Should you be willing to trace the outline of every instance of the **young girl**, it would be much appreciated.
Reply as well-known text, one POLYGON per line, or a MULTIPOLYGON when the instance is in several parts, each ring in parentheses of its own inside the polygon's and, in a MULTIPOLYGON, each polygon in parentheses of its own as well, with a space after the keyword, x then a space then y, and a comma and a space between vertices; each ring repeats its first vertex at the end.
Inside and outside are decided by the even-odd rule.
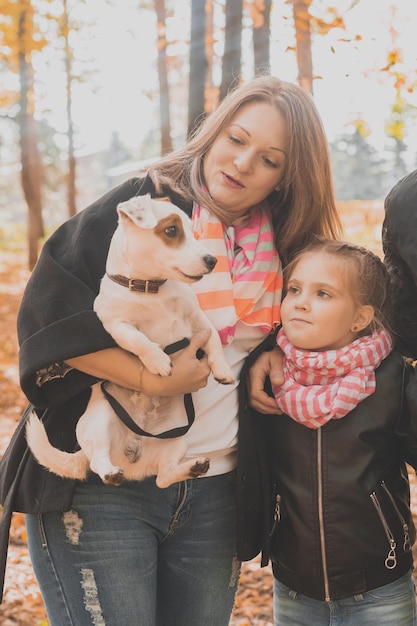
MULTIPOLYGON (((417 439, 413 431, 417 426, 417 415, 409 416, 404 397, 404 388, 409 368, 400 355, 392 351, 389 318, 390 298, 388 273, 381 260, 371 252, 350 243, 318 239, 298 254, 285 270, 286 294, 281 308, 282 326, 276 340, 284 355, 284 384, 272 388, 282 415, 260 415, 274 493, 274 524, 269 550, 274 576, 274 608, 275 626, 316 626, 341 625, 410 626, 417 623, 414 586, 411 574, 413 563, 411 548, 416 536, 409 505, 409 488, 406 462, 417 468, 417 439)), ((268 547, 264 543, 264 557, 268 555, 268 547)))

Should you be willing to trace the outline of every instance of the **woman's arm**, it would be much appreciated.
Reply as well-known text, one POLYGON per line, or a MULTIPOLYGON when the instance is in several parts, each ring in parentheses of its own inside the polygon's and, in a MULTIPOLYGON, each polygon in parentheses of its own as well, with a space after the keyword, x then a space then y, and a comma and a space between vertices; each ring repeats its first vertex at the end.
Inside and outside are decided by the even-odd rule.
POLYGON ((269 395, 264 389, 266 378, 268 377, 273 385, 280 385, 284 383, 283 374, 283 354, 279 348, 275 347, 273 350, 264 352, 260 355, 250 369, 248 376, 248 392, 250 405, 259 412, 267 414, 281 414, 281 410, 278 407, 274 398, 269 395))
POLYGON ((168 396, 194 392, 206 385, 210 370, 206 356, 200 359, 196 358, 196 351, 208 340, 208 332, 202 331, 191 338, 190 343, 186 348, 172 355, 172 374, 166 378, 150 373, 136 356, 118 347, 105 349, 92 353, 66 360, 67 363, 76 369, 102 380, 108 380, 116 384, 152 395, 168 396))

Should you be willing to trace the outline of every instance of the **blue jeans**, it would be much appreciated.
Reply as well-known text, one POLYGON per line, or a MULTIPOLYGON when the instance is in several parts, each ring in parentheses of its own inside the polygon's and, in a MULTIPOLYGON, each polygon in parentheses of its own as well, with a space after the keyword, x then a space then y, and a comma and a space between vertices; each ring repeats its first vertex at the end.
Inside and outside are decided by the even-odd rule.
POLYGON ((105 486, 97 477, 77 486, 71 512, 26 516, 29 550, 51 626, 225 626, 229 623, 239 576, 240 566, 235 557, 235 533, 236 521, 235 498, 235 471, 221 476, 201 478, 175 484, 165 489, 156 487, 154 478, 138 482, 126 482, 120 486, 105 486))
POLYGON ((274 578, 274 626, 413 626, 417 626, 415 588, 411 574, 407 574, 393 583, 356 596, 333 602, 318 601, 293 591, 274 578))

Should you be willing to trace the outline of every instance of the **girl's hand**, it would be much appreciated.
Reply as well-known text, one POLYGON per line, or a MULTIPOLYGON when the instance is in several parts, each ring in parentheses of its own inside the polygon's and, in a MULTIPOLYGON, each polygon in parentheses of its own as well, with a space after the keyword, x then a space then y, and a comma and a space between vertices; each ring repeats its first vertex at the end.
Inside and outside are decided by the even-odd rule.
POLYGON ((169 376, 163 377, 151 374, 146 368, 143 368, 140 385, 140 390, 147 395, 153 395, 168 396, 193 392, 197 391, 201 388, 206 386, 210 370, 207 358, 205 355, 201 358, 196 357, 197 350, 205 344, 210 335, 210 331, 202 330, 191 338, 190 343, 187 347, 171 355, 172 363, 172 371, 169 376))
POLYGON ((266 414, 282 414, 281 410, 277 406, 275 399, 267 394, 264 389, 266 378, 269 376, 272 385, 282 385, 284 381, 283 372, 283 355, 280 348, 276 347, 271 351, 262 353, 249 370, 248 382, 249 400, 250 405, 259 412, 266 414))

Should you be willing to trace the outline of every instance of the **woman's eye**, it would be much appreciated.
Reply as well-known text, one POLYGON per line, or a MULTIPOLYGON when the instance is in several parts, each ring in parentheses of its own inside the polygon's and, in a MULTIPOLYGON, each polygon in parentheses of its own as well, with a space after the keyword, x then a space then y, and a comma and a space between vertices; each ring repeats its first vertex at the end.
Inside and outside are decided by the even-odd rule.
POLYGON ((165 228, 164 231, 165 235, 170 238, 174 238, 177 236, 178 232, 177 226, 173 226, 175 225, 165 228))
POLYGON ((230 134, 229 138, 231 142, 237 144, 241 145, 243 143, 238 137, 231 135, 230 134))
POLYGON ((269 159, 270 158, 265 157, 264 160, 264 162, 267 167, 274 168, 274 169, 278 168, 278 165, 274 162, 269 159))

